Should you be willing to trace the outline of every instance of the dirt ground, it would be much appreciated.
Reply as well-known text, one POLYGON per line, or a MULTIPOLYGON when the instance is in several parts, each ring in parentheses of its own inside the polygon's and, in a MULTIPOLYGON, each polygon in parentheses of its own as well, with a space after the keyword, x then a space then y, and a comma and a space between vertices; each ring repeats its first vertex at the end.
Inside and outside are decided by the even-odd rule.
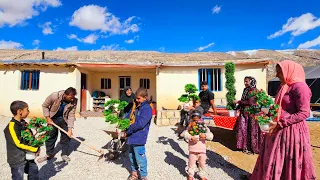
MULTIPOLYGON (((213 134, 214 132, 215 137, 213 141, 208 143, 208 148, 219 154, 224 157, 227 161, 240 168, 250 173, 252 172, 258 155, 248 155, 236 150, 235 131, 226 130, 219 128, 212 128, 213 134)), ((313 159, 316 172, 316 177, 320 178, 320 122, 308 122, 310 130, 313 159)))

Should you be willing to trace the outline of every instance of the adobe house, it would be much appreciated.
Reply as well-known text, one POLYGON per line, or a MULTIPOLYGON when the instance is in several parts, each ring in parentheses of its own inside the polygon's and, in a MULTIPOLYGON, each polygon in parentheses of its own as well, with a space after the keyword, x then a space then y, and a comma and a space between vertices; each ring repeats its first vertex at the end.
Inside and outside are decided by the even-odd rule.
MULTIPOLYGON (((126 86, 131 86, 134 91, 141 86, 148 88, 149 95, 155 101, 158 112, 162 113, 162 109, 176 110, 181 103, 176 99, 184 92, 184 85, 188 83, 192 83, 198 86, 202 80, 208 81, 210 90, 214 92, 216 105, 226 105, 225 97, 226 89, 224 86, 225 79, 224 74, 224 63, 232 61, 236 64, 236 85, 237 93, 236 98, 240 99, 244 87, 243 82, 244 77, 249 75, 254 76, 257 80, 259 89, 266 89, 267 79, 267 68, 271 58, 250 56, 243 53, 199 53, 171 54, 155 52, 127 51, 76 51, 72 52, 60 51, 12 50, 0 50, 0 92, 1 96, 0 111, 0 115, 11 116, 9 108, 11 102, 15 100, 22 100, 27 102, 30 106, 31 116, 42 116, 42 104, 47 96, 51 93, 55 91, 63 90, 71 86, 77 88, 79 101, 77 112, 94 111, 97 106, 103 106, 103 102, 93 95, 95 91, 103 92, 112 99, 118 99, 126 86)), ((170 118, 177 120, 179 116, 175 111, 170 118)))

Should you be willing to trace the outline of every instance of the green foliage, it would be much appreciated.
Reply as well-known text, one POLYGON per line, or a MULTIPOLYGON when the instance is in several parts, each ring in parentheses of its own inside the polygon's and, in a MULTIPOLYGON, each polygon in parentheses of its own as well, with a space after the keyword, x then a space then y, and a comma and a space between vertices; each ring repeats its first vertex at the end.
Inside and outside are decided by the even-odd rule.
POLYGON ((184 89, 186 93, 191 94, 193 94, 197 92, 198 91, 197 87, 193 84, 186 84, 184 89))
POLYGON ((249 98, 254 98, 254 101, 256 103, 252 106, 246 108, 245 111, 251 115, 255 115, 255 120, 257 120, 259 124, 266 124, 273 120, 277 118, 278 114, 279 106, 278 104, 274 104, 274 102, 271 97, 267 95, 267 93, 263 90, 261 89, 260 91, 256 89, 254 90, 249 92, 249 98), (262 107, 269 108, 269 110, 267 114, 266 113, 261 111, 261 109, 262 107))
POLYGON ((182 94, 180 98, 178 98, 179 101, 185 103, 196 100, 199 100, 200 99, 198 95, 196 94, 194 93, 196 93, 198 89, 197 88, 194 84, 186 84, 184 89, 187 94, 182 94))
POLYGON ((122 130, 125 130, 129 128, 130 124, 130 120, 128 119, 123 119, 124 112, 124 108, 129 104, 125 101, 115 100, 110 100, 106 102, 104 106, 106 107, 105 112, 104 110, 105 121, 111 124, 117 124, 117 127, 122 130))
POLYGON ((236 92, 235 85, 235 79, 234 75, 235 71, 235 64, 231 62, 229 62, 225 64, 225 75, 226 81, 225 86, 228 92, 226 93, 227 105, 227 109, 229 110, 233 109, 233 102, 235 99, 236 92))
POLYGON ((32 118, 26 125, 26 129, 22 131, 21 132, 21 136, 24 141, 29 145, 34 147, 38 147, 42 146, 48 139, 49 137, 50 136, 46 135, 48 131, 50 131, 54 128, 50 125, 47 125, 46 120, 42 118, 32 118), (37 133, 33 134, 32 130, 36 132, 37 133))

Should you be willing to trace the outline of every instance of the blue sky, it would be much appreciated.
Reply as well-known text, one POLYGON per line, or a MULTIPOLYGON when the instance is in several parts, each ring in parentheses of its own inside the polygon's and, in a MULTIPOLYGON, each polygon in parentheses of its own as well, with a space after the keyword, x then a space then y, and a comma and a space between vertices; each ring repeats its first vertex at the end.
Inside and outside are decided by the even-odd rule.
POLYGON ((293 1, 285 0, 280 1, 270 0, 261 1, 253 0, 184 0, 164 0, 160 1, 140 0, 45 0, 0 0, 0 49, 32 49, 55 50, 144 50, 170 52, 222 52, 258 49, 270 49, 274 50, 287 49, 320 49, 320 0, 293 1))

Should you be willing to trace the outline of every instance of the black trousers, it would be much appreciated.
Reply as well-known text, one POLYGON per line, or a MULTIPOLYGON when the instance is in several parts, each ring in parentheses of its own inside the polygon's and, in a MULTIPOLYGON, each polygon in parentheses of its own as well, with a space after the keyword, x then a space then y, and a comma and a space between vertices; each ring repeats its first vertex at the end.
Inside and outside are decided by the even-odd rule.
MULTIPOLYGON (((57 140, 59 131, 56 127, 53 126, 53 130, 48 132, 49 138, 46 142, 45 144, 46 146, 46 151, 47 155, 52 156, 54 156, 54 152, 55 144, 57 140)), ((61 132, 60 131, 61 136, 60 137, 60 143, 62 147, 62 156, 64 155, 68 155, 68 151, 70 139, 65 133, 61 132)), ((54 123, 66 131, 68 131, 68 127, 67 124, 62 117, 60 118, 56 118, 52 119, 54 123)))
POLYGON ((181 115, 180 124, 182 127, 184 124, 185 122, 185 126, 188 127, 190 120, 189 113, 183 110, 181 110, 180 115, 181 115))
POLYGON ((39 180, 39 175, 38 167, 34 160, 29 160, 31 161, 27 161, 27 163, 22 165, 20 165, 16 167, 11 167, 12 179, 13 180, 23 180, 24 178, 24 173, 28 174, 28 180, 39 180))

